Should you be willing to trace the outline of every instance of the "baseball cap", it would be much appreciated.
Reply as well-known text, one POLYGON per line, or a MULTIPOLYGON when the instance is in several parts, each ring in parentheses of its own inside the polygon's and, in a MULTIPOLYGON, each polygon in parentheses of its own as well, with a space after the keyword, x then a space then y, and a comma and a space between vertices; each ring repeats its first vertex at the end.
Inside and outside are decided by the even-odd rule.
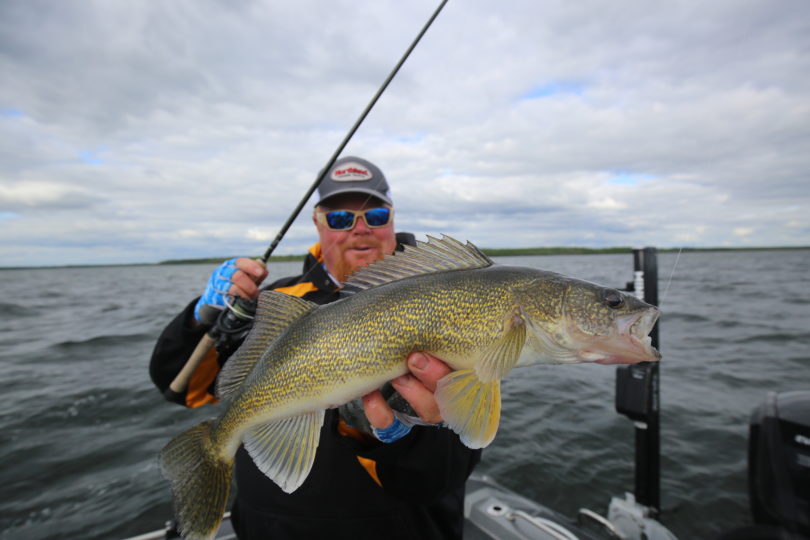
POLYGON ((393 205, 390 195, 390 189, 382 172, 376 165, 362 158, 351 156, 341 157, 336 161, 318 187, 319 198, 316 206, 322 204, 327 198, 344 193, 364 193, 377 198, 388 204, 393 205))

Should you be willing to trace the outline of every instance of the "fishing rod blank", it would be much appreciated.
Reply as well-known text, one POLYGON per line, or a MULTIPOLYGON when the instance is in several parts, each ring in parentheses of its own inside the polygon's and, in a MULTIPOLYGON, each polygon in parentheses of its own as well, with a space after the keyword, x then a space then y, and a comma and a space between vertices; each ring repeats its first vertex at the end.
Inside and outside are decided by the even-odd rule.
MULTIPOLYGON (((307 191, 261 258, 261 262, 266 265, 267 261, 311 196, 322 182, 352 137, 419 42, 448 1, 443 0, 436 9, 380 87, 335 151, 315 181, 307 191)), ((220 333, 218 327, 228 328, 240 320, 244 326, 252 319, 251 314, 243 311, 244 304, 239 297, 235 303, 237 310, 227 309, 222 313, 214 326, 200 341, 184 366, 163 394, 169 401, 178 402, 187 388, 192 375, 202 361, 214 346, 220 333)))
POLYGON ((446 4, 448 0, 443 0, 390 73, 335 151, 313 184, 309 188, 262 257, 262 262, 266 263, 268 259, 301 211, 313 193, 322 182, 352 137, 388 86, 423 36, 446 4))

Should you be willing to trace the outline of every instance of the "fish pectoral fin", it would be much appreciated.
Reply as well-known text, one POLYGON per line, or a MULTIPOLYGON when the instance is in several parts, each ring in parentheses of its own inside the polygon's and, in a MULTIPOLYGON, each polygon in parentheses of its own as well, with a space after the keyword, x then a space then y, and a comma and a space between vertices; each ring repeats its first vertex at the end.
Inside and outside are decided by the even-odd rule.
POLYGON ((307 314, 315 308, 316 304, 299 298, 275 291, 262 291, 259 296, 252 328, 242 344, 224 365, 217 378, 216 395, 222 401, 234 396, 244 380, 250 373, 267 348, 290 324, 307 314))
POLYGON ((256 426, 250 429, 243 440, 244 445, 257 467, 287 493, 292 493, 305 481, 312 467, 318 445, 320 432, 324 417, 323 409, 256 426))
POLYGON ((438 381, 435 396, 444 422, 459 435, 462 442, 470 448, 484 448, 494 439, 499 423, 501 403, 500 396, 500 380, 481 382, 472 368, 452 372, 438 381))
POLYGON ((487 382, 501 380, 516 364, 526 341, 526 325, 520 313, 519 307, 514 310, 504 323, 504 334, 486 349, 475 364, 475 371, 480 381, 487 382))

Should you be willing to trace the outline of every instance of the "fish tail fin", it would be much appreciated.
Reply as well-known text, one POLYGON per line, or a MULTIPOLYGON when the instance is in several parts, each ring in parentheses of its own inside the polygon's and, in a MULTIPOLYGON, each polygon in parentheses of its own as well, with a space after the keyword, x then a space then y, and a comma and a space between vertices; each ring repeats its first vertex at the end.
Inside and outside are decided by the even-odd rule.
POLYGON ((183 537, 189 539, 212 539, 220 524, 227 503, 231 482, 233 458, 224 459, 217 454, 212 435, 213 421, 206 421, 182 433, 170 441, 160 452, 159 460, 162 473, 170 482, 173 495, 178 528, 183 537))

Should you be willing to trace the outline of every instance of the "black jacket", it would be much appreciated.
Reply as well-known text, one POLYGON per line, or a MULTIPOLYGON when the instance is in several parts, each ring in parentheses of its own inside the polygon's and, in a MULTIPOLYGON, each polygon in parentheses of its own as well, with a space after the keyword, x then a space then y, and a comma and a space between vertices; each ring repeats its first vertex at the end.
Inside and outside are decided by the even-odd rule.
MULTIPOLYGON (((347 425, 337 409, 327 411, 313 468, 303 485, 291 494, 286 494, 257 468, 242 446, 236 454, 236 495, 232 511, 232 523, 241 539, 345 538, 350 539, 443 539, 462 538, 464 487, 467 478, 480 459, 480 450, 469 450, 450 429, 416 426, 405 438, 390 444, 380 443, 364 432, 347 425)), ((151 379, 164 392, 206 330, 190 326, 195 299, 164 331, 157 343, 150 366, 151 379)), ((277 281, 266 288, 285 292, 323 305, 339 298, 339 291, 319 262, 318 249, 310 251, 301 275, 277 281)), ((199 377, 187 394, 174 398, 191 407, 214 400, 211 387, 223 359, 213 356, 207 369, 214 372, 213 376, 199 377)))

